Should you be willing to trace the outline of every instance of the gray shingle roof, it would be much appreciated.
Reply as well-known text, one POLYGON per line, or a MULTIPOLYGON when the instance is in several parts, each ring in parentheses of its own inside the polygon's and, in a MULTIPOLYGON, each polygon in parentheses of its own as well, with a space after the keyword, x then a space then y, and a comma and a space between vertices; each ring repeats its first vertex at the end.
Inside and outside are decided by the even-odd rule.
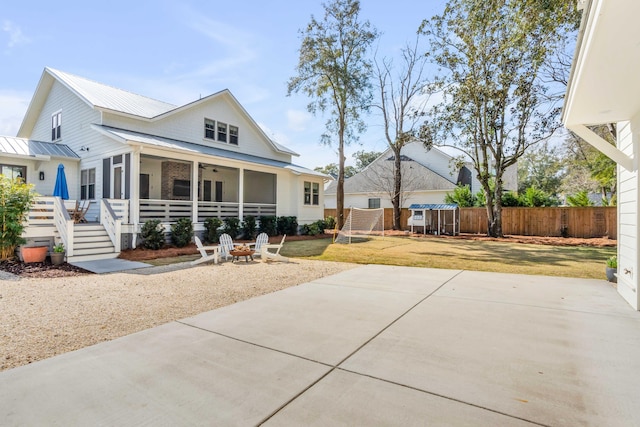
POLYGON ((120 89, 100 83, 78 76, 50 68, 46 68, 49 72, 81 96, 89 103, 97 107, 126 113, 147 118, 151 118, 167 112, 177 108, 177 106, 172 104, 150 98, 120 89))
POLYGON ((4 136, 0 136, 0 153, 5 153, 9 155, 27 156, 31 157, 46 156, 72 158, 79 159, 79 156, 66 145, 62 144, 38 141, 21 138, 4 136))
POLYGON ((309 175, 313 175, 325 178, 327 175, 294 164, 228 150, 168 138, 100 125, 91 125, 97 130, 115 138, 121 141, 129 141, 163 147, 163 148, 176 149, 187 152, 208 155, 223 158, 288 169, 294 172, 309 175))

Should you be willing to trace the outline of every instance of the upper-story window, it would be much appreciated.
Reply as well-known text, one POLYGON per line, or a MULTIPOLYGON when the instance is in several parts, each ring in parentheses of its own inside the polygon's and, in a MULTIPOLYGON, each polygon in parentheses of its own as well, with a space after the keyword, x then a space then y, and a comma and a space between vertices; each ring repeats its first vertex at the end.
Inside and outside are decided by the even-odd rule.
POLYGON ((204 120, 204 138, 233 145, 239 145, 239 128, 236 126, 206 118, 204 120))
POLYGON ((229 143, 234 145, 238 145, 238 128, 239 127, 230 125, 229 128, 229 143))
POLYGON ((220 142, 227 142, 227 124, 218 121, 217 126, 217 140, 220 142))
POLYGON ((59 111, 53 114, 52 113, 51 126, 51 141, 55 141, 61 138, 61 115, 62 115, 61 111, 59 111))
POLYGON ((215 129, 216 131, 215 125, 215 121, 209 119, 205 119, 205 138, 214 139, 215 139, 215 129))

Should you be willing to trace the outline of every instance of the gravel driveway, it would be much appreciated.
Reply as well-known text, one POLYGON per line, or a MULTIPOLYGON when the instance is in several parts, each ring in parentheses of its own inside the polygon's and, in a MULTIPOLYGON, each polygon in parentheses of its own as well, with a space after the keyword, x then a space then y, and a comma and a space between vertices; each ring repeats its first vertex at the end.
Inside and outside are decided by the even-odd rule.
POLYGON ((288 263, 263 263, 225 262, 217 265, 209 264, 193 267, 185 263, 112 274, 40 279, 0 280, 0 371, 26 364, 190 316, 260 295, 272 292, 356 267, 356 264, 301 260, 295 259, 288 263))

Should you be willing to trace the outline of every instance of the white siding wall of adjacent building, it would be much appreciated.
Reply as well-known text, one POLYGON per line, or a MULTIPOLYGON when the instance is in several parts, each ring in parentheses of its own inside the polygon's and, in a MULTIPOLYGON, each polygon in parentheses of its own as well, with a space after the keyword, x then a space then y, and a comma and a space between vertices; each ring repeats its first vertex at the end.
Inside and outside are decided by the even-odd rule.
POLYGON ((245 116, 233 106, 226 96, 221 96, 197 106, 152 122, 111 114, 105 113, 103 117, 103 124, 109 126, 185 141, 202 145, 215 147, 243 153, 287 162, 291 162, 291 155, 275 152, 271 145, 245 116), (204 119, 206 118, 239 127, 238 146, 213 140, 205 137, 204 119))
MULTIPOLYGON (((618 283, 617 288, 619 292, 636 310, 640 309, 640 295, 638 291, 638 283, 639 265, 637 256, 639 244, 638 226, 637 222, 639 209, 639 199, 638 190, 640 182, 638 170, 628 171, 618 165, 618 283)), ((618 123, 618 146, 624 153, 631 155, 640 153, 640 113, 630 122, 624 122, 618 123)))
POLYGON ((74 161, 66 158, 53 158, 49 161, 35 161, 21 158, 3 157, 2 163, 18 166, 26 166, 27 170, 26 182, 34 185, 34 191, 42 196, 51 196, 54 189, 57 173, 58 165, 63 164, 65 168, 65 177, 67 178, 69 194, 70 199, 76 199, 79 195, 79 185, 75 185, 79 178, 78 161, 74 161), (44 172, 44 180, 40 180, 40 172, 44 172))
MULTIPOLYGON (((360 208, 369 208, 369 199, 373 199, 380 198, 380 208, 393 208, 389 195, 386 193, 363 193, 361 194, 345 194, 345 208, 353 207, 360 208)), ((417 191, 406 194, 402 204, 402 208, 407 208, 412 204, 417 203, 421 204, 444 203, 444 199, 448 191, 417 191)), ((325 208, 330 209, 336 209, 336 199, 334 194, 332 197, 325 197, 325 208)))
POLYGON ((293 186, 295 194, 294 199, 297 198, 297 220, 299 224, 308 224, 324 218, 324 205, 325 201, 324 194, 324 183, 321 178, 301 175, 296 177, 296 184, 293 186), (319 184, 319 205, 304 205, 304 181, 319 184))

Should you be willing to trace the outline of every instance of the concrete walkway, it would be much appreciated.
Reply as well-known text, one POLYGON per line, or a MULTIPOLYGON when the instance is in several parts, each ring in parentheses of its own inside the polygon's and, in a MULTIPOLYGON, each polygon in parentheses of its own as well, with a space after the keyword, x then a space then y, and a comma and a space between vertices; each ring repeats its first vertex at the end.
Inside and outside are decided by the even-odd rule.
POLYGON ((132 270, 149 267, 152 265, 150 264, 116 258, 110 259, 87 261, 82 261, 70 262, 70 264, 94 273, 101 274, 132 270))
POLYGON ((384 266, 365 266, 349 271, 32 364, 0 373, 0 417, 3 425, 271 425, 278 426, 393 425, 494 425, 621 426, 640 425, 640 314, 632 310, 605 281, 384 266))

